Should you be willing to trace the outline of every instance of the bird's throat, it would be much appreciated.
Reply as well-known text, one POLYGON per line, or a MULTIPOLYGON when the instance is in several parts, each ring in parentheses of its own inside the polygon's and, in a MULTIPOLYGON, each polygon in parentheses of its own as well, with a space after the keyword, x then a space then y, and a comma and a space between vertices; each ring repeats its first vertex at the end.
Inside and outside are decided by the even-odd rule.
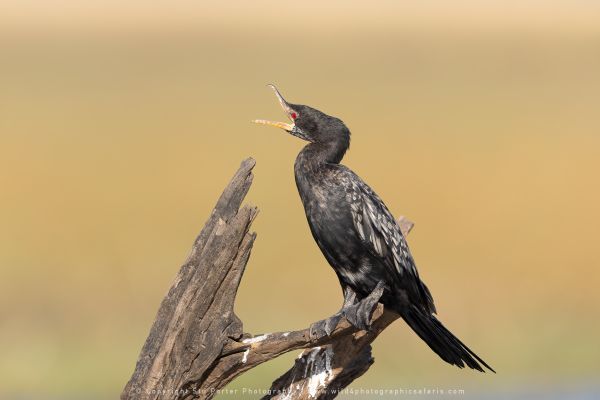
POLYGON ((339 164, 343 158, 349 146, 349 142, 335 141, 328 142, 316 142, 306 145, 302 150, 298 157, 300 160, 301 158, 304 163, 317 165, 320 164, 339 164))

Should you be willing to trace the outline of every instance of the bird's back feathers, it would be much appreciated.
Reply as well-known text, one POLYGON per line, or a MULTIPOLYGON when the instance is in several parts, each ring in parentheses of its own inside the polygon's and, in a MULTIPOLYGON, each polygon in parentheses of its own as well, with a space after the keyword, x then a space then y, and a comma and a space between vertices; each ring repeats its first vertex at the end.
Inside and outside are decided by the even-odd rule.
POLYGON ((346 186, 346 199, 349 203, 355 228, 366 250, 380 259, 383 264, 395 275, 401 288, 405 288, 413 302, 421 306, 428 312, 435 312, 435 307, 432 296, 425 284, 421 281, 414 261, 399 225, 379 196, 359 177, 346 167, 340 166, 349 176, 350 184, 346 186))

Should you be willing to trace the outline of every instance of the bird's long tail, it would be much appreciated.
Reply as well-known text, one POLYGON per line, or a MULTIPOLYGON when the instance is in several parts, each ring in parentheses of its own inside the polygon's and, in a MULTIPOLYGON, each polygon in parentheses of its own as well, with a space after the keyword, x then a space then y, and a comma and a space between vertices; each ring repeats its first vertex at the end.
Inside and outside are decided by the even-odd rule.
POLYGON ((407 323, 428 346, 445 361, 460 368, 464 368, 465 365, 478 371, 485 372, 482 365, 491 371, 495 372, 488 364, 479 357, 456 337, 433 315, 420 310, 413 306, 409 310, 404 310, 401 314, 403 318, 407 323))

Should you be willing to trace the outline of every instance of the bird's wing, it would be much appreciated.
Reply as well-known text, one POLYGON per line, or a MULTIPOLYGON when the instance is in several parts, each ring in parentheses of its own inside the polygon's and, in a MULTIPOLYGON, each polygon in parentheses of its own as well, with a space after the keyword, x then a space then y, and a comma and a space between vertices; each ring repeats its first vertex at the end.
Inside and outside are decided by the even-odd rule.
POLYGON ((425 284, 421 281, 414 261, 399 225, 386 206, 374 191, 355 174, 348 170, 354 176, 350 180, 351 184, 346 186, 348 190, 346 195, 351 207, 351 212, 355 228, 366 249, 374 256, 381 259, 386 266, 393 270, 392 274, 397 276, 399 280, 409 291, 409 295, 416 296, 425 307, 435 313, 435 309, 431 295, 425 284))

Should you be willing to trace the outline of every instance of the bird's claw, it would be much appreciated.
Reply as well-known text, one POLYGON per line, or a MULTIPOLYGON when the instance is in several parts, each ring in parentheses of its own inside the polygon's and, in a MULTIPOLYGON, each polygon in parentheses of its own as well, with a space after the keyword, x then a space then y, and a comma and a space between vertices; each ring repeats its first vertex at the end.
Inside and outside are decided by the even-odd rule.
POLYGON ((385 288, 383 282, 379 282, 375 289, 371 293, 371 294, 358 302, 352 305, 345 307, 343 311, 344 316, 352 325, 361 330, 365 330, 369 331, 371 327, 371 320, 374 312, 380 299, 383 294, 385 288))
POLYGON ((311 324, 309 332, 312 339, 319 338, 331 335, 339 323, 342 317, 346 318, 353 326, 361 330, 370 330, 371 326, 371 319, 379 301, 384 292, 385 286, 384 282, 379 282, 371 294, 358 302, 354 302, 354 297, 350 296, 344 304, 344 307, 339 312, 328 318, 311 324))
POLYGON ((326 336, 330 336, 338 324, 341 319, 342 315, 341 313, 337 313, 332 316, 326 319, 313 323, 310 327, 310 338, 318 338, 326 336))

